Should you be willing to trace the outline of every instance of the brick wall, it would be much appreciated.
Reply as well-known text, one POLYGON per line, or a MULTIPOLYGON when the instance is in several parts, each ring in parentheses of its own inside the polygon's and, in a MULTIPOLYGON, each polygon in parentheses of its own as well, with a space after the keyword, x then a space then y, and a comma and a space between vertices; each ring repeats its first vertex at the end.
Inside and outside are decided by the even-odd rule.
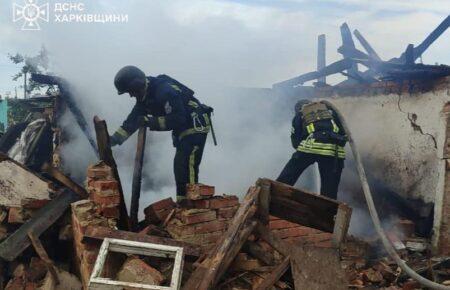
MULTIPOLYGON (((75 264, 80 275, 84 289, 86 289, 97 257, 100 246, 98 243, 94 244, 82 242, 85 230, 89 226, 103 226, 112 228, 116 228, 117 220, 119 216, 120 194, 118 190, 118 182, 113 178, 112 169, 102 162, 100 162, 89 167, 87 173, 87 190, 89 194, 89 199, 77 201, 71 205, 72 213, 72 223, 74 247, 75 264)), ((108 263, 105 263, 105 275, 109 274, 108 263)))
POLYGON ((91 200, 82 200, 71 204, 72 212, 72 221, 75 264, 80 275, 84 287, 86 288, 98 254, 99 246, 90 244, 82 243, 84 233, 87 227, 91 225, 109 226, 108 219, 103 217, 96 213, 96 205, 91 200))
POLYGON ((114 179, 112 169, 102 161, 89 167, 87 174, 87 190, 89 194, 89 198, 96 204, 98 213, 106 217, 119 219, 121 197, 119 189, 119 185, 118 181, 114 179))
POLYGON ((269 221, 269 227, 272 232, 276 234, 280 238, 289 242, 301 242, 306 244, 310 244, 319 247, 331 247, 332 245, 331 240, 332 234, 315 229, 304 226, 284 220, 274 216, 270 216, 269 221))
MULTIPOLYGON (((201 246, 204 251, 211 249, 227 229, 229 224, 237 210, 239 206, 239 201, 237 197, 232 195, 214 196, 214 187, 202 185, 188 186, 188 196, 190 198, 178 206, 172 199, 166 199, 156 202, 145 209, 147 222, 155 224, 162 224, 169 215, 169 221, 167 222, 166 229, 172 238, 201 246)), ((308 244, 313 244, 319 247, 331 247, 331 233, 327 233, 283 220, 270 215, 269 228, 281 238, 289 242, 302 242, 308 244)))
POLYGON ((218 196, 214 196, 214 187, 200 184, 196 184, 188 187, 188 199, 178 205, 170 198, 162 200, 150 205, 144 210, 147 222, 155 224, 161 224, 169 217, 166 227, 167 232, 175 239, 201 246, 203 250, 207 250, 211 249, 227 229, 229 223, 238 209, 239 203, 237 196, 228 195, 218 196))
POLYGON ((185 208, 177 209, 173 217, 169 222, 167 226, 167 230, 173 238, 201 246, 205 250, 211 249, 227 229, 230 222, 237 210, 240 202, 236 196, 214 196, 209 198, 197 200, 191 200, 189 205, 185 208))

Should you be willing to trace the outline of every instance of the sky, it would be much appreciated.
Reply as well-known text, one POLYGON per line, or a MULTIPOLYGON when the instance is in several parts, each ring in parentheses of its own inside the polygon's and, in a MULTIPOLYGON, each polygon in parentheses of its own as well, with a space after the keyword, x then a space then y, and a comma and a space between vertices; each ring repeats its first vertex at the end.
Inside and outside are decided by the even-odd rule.
MULTIPOLYGON (((58 46, 65 47, 60 41, 73 48, 91 45, 77 40, 82 33, 97 34, 98 41, 109 42, 109 49, 113 46, 129 46, 129 53, 158 58, 153 71, 175 70, 190 74, 195 82, 214 71, 219 83, 234 86, 258 86, 269 87, 274 83, 314 69, 317 34, 327 34, 327 62, 339 59, 336 49, 340 44, 339 25, 346 21, 352 29, 358 28, 385 60, 399 55, 409 43, 417 44, 450 12, 450 1, 388 0, 373 1, 355 0, 281 0, 273 1, 253 0, 245 1, 237 0, 223 1, 197 0, 191 1, 175 0, 157 1, 153 0, 111 1, 94 0, 72 1, 72 3, 83 3, 85 13, 103 13, 128 14, 128 23, 54 23, 55 4, 71 2, 35 0, 40 5, 50 3, 50 20, 47 24, 41 21, 41 31, 20 31, 22 21, 14 23, 12 17, 13 4, 23 5, 25 0, 0 0, 0 33, 2 41, 0 45, 0 95, 22 85, 22 80, 11 82, 11 76, 19 69, 6 58, 8 53, 18 52, 34 56, 43 44, 53 53, 58 54, 58 46), (182 66, 186 58, 196 59, 199 63, 189 67, 182 66), (144 29, 143 36, 130 33, 137 25, 144 29), (129 38, 148 38, 147 42, 129 38), (144 42, 151 47, 138 48, 144 42), (199 51, 196 46, 204 46, 199 51), (174 61, 166 60, 173 57, 174 61)), ((423 56, 424 63, 450 63, 450 57, 446 50, 450 41, 447 33, 433 45, 423 56)), ((64 59, 53 58, 56 72, 64 59)), ((102 52, 94 49, 93 54, 102 52)))
MULTIPOLYGON (((68 2, 49 0, 32 0, 39 5, 49 4, 49 22, 39 20, 40 31, 22 31, 23 20, 13 21, 13 3, 23 7, 25 0, 0 0, 0 95, 19 86, 23 81, 11 82, 11 76, 19 69, 6 58, 9 52, 34 56, 44 44, 49 52, 51 72, 67 78, 76 88, 77 101, 89 121, 95 114, 105 119, 111 132, 121 124, 133 106, 133 100, 116 94, 113 84, 114 75, 122 66, 132 64, 142 68, 149 75, 168 74, 194 89, 198 98, 215 109, 214 121, 220 145, 215 147, 208 141, 201 167, 201 181, 217 186, 217 192, 243 195, 253 181, 262 176, 276 178, 293 151, 289 139, 291 112, 277 110, 278 100, 262 97, 257 94, 247 95, 235 92, 234 87, 270 88, 273 84, 316 69, 317 35, 325 33, 327 40, 327 64, 340 59, 337 49, 341 44, 339 26, 346 21, 352 30, 358 29, 372 45, 382 59, 387 60, 400 55, 410 43, 418 45, 450 12, 450 1, 424 0, 279 0, 275 1, 241 0, 84 0, 68 2), (56 15, 89 14, 127 15, 127 22, 105 23, 56 22, 56 15), (82 3, 82 11, 55 11, 55 5, 82 3)), ((148 138, 145 171, 143 200, 145 204, 174 193, 172 162, 174 151, 169 134, 152 132, 148 138)), ((72 135, 71 143, 64 147, 65 162, 74 177, 82 179, 87 166, 95 161, 87 143, 74 124, 71 114, 64 117, 63 124, 72 135)), ((136 141, 133 135, 125 145, 114 149, 124 187, 129 192, 136 141)), ((450 35, 448 31, 423 54, 422 62, 430 64, 439 63, 450 64, 450 35)), ((335 82, 339 78, 329 78, 335 82)))

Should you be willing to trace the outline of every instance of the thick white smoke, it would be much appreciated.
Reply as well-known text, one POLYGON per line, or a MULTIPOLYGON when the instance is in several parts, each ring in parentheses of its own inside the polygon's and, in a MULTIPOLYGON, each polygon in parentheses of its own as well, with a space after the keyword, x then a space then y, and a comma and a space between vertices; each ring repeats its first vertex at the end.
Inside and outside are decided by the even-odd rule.
MULTIPOLYGON (((292 152, 289 137, 292 110, 279 110, 282 100, 267 95, 263 92, 241 93, 231 87, 269 87, 274 83, 314 69, 317 34, 327 33, 328 62, 338 59, 336 49, 340 44, 339 25, 345 21, 364 32, 383 58, 395 57, 408 42, 417 43, 438 21, 435 11, 408 11, 389 19, 377 17, 378 8, 359 8, 350 14, 337 10, 313 8, 305 1, 304 7, 297 1, 284 1, 292 4, 286 6, 242 4, 238 1, 184 0, 85 1, 81 1, 89 13, 105 13, 128 14, 130 22, 113 24, 87 23, 43 23, 41 32, 22 32, 9 20, 1 20, 0 33, 8 42, 8 49, 1 47, 0 51, 5 53, 14 50, 32 55, 43 43, 49 51, 55 73, 68 79, 77 89, 76 96, 82 110, 90 123, 93 116, 97 115, 106 120, 111 134, 121 123, 133 107, 134 100, 116 94, 113 84, 114 75, 122 66, 132 64, 142 68, 148 75, 167 74, 186 84, 197 92, 196 96, 203 102, 215 108, 214 122, 220 146, 214 147, 209 138, 201 167, 200 181, 217 187, 217 192, 243 195, 248 187, 259 177, 276 178, 292 152), (420 18, 427 22, 422 25, 410 20, 420 18), (405 39, 404 43, 386 41, 385 39, 405 39)), ((170 133, 151 132, 148 136, 144 174, 144 191, 141 198, 141 209, 152 201, 175 194, 172 164, 175 151, 171 143, 170 133)), ((63 120, 72 137, 63 151, 67 167, 78 180, 83 179, 87 165, 96 161, 87 142, 77 127, 72 116, 68 115, 63 120)), ((136 140, 135 134, 122 146, 114 149, 125 192, 130 193, 136 140)), ((49 1, 51 7, 60 1, 49 1)), ((5 8, 0 15, 7 17, 5 8)))

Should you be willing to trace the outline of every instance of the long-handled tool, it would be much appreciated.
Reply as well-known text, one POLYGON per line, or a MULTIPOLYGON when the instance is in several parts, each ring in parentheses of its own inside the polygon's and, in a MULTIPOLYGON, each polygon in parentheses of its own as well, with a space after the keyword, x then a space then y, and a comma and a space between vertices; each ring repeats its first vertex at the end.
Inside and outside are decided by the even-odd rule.
POLYGON ((130 210, 130 222, 131 230, 137 230, 138 220, 139 202, 141 190, 141 186, 143 163, 145 150, 146 136, 146 127, 141 127, 138 133, 138 137, 136 153, 135 158, 135 164, 133 173, 132 186, 132 192, 130 210))

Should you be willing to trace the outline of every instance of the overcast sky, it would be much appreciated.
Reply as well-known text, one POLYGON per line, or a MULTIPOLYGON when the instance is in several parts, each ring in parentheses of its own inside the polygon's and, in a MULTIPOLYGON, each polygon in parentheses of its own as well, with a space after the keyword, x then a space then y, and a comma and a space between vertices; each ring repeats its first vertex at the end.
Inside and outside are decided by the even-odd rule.
MULTIPOLYGON (((19 69, 7 60, 7 54, 18 52, 30 55, 36 54, 42 44, 50 51, 54 72, 68 73, 74 65, 86 65, 84 72, 94 69, 111 79, 114 73, 111 68, 120 68, 126 61, 147 65, 146 72, 153 74, 164 72, 175 74, 194 84, 204 82, 205 78, 214 83, 235 86, 270 86, 274 83, 314 69, 315 65, 317 35, 323 33, 327 34, 327 62, 335 61, 340 57, 335 51, 340 44, 339 25, 346 20, 352 30, 356 28, 362 32, 384 60, 400 55, 408 43, 417 44, 450 13, 450 1, 442 0, 380 0, 376 1, 362 0, 248 0, 213 1, 207 0, 170 0, 158 1, 138 0, 130 1, 108 0, 72 1, 85 4, 83 13, 104 14, 127 14, 129 21, 125 23, 55 23, 54 3, 67 3, 62 1, 33 0, 39 5, 50 3, 50 20, 47 24, 40 20, 41 31, 21 31, 22 21, 12 23, 12 4, 24 5, 25 0, 1 0, 0 5, 0 94, 12 90, 23 82, 11 82, 11 76, 19 69)), ((422 56, 425 63, 450 63, 450 39, 448 31, 422 56)))

